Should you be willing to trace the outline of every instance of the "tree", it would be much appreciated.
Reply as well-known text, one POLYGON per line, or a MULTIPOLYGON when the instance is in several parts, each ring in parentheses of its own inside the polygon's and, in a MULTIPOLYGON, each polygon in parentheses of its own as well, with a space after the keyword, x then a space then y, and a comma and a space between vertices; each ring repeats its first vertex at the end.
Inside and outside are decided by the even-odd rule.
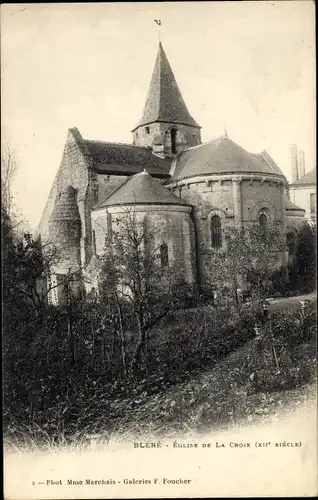
MULTIPOLYGON (((124 211, 117 221, 117 230, 113 231, 112 240, 107 242, 103 259, 100 288, 108 298, 111 310, 116 311, 121 335, 123 335, 123 311, 128 310, 134 319, 138 330, 138 338, 132 363, 132 368, 135 369, 143 359, 146 364, 147 356, 147 335, 150 329, 158 323, 177 303, 180 290, 186 286, 181 277, 181 263, 162 267, 159 255, 159 249, 155 242, 155 233, 148 228, 146 217, 139 221, 134 208, 124 211)), ((122 336, 122 352, 124 358, 125 342, 122 336)))
POLYGON ((298 288, 308 291, 314 290, 316 285, 316 225, 312 226, 303 223, 298 233, 298 243, 296 253, 296 270, 298 277, 298 288))
POLYGON ((120 346, 122 365, 122 369, 124 377, 128 377, 128 366, 127 359, 125 327, 124 323, 129 314, 127 307, 127 301, 121 296, 119 288, 120 275, 118 267, 113 261, 111 253, 106 253, 102 259, 100 273, 101 279, 99 289, 99 303, 98 311, 100 314, 100 323, 97 331, 102 335, 102 358, 103 364, 105 363, 106 335, 106 328, 111 334, 112 338, 111 347, 113 353, 114 337, 117 336, 120 346))
POLYGON ((18 162, 15 150, 13 148, 9 143, 4 141, 1 154, 1 194, 2 200, 1 202, 8 216, 12 217, 13 200, 12 189, 12 183, 18 169, 18 162))
POLYGON ((58 250, 53 245, 49 245, 43 248, 39 239, 34 239, 31 234, 25 233, 22 239, 19 239, 15 245, 12 257, 12 265, 15 266, 17 279, 15 283, 12 292, 15 296, 16 300, 21 300, 31 304, 37 316, 44 306, 50 287, 49 287, 41 293, 39 289, 39 283, 41 279, 45 280, 49 278, 51 268, 58 258, 58 250))
POLYGON ((236 302, 239 306, 239 299, 237 290, 243 287, 248 287, 263 301, 271 288, 271 277, 277 268, 281 267, 283 260, 283 254, 286 250, 286 245, 283 231, 278 224, 269 224, 264 227, 257 225, 252 225, 242 229, 232 228, 227 229, 224 235, 225 243, 224 248, 216 252, 211 253, 207 267, 207 282, 211 283, 216 289, 220 290, 226 288, 235 295, 236 302))
POLYGON ((15 295, 15 291, 18 283, 18 274, 15 266, 16 254, 16 240, 11 221, 5 206, 1 202, 1 224, 2 246, 2 266, 3 276, 2 274, 3 293, 4 313, 14 314, 17 308, 17 304, 15 295))

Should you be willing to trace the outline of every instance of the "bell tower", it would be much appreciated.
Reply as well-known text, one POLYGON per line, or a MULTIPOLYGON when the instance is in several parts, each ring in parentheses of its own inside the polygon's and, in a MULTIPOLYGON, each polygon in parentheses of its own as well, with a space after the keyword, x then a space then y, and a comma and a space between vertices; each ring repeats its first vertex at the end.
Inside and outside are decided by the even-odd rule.
POLYGON ((147 97, 142 116, 137 125, 132 131, 133 135, 133 143, 138 146, 145 146, 152 147, 154 153, 163 156, 175 156, 185 148, 201 144, 201 138, 200 127, 190 114, 182 96, 168 60, 160 41, 159 48, 153 72, 147 97))

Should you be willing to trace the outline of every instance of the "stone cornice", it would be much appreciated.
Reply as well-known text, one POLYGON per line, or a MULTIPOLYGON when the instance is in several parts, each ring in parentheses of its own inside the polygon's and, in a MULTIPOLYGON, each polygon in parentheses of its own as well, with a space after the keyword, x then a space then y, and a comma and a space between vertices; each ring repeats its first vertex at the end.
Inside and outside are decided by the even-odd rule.
POLYGON ((165 204, 152 204, 139 204, 133 205, 129 204, 125 205, 115 205, 107 207, 107 209, 104 207, 97 209, 92 210, 91 214, 93 219, 103 213, 111 213, 122 214, 126 213, 128 207, 133 207, 133 212, 150 212, 154 213, 161 212, 171 212, 190 213, 193 208, 191 205, 165 204))
POLYGON ((225 181, 238 182, 248 181, 251 182, 258 182, 262 183, 267 182, 285 185, 285 179, 281 176, 274 174, 243 173, 239 175, 235 174, 213 174, 202 176, 197 176, 180 180, 173 181, 172 179, 167 182, 167 187, 171 187, 186 186, 192 184, 204 183, 221 182, 225 181))
POLYGON ((313 184, 289 184, 289 189, 294 190, 307 188, 310 189, 316 189, 316 184, 312 183, 313 184))

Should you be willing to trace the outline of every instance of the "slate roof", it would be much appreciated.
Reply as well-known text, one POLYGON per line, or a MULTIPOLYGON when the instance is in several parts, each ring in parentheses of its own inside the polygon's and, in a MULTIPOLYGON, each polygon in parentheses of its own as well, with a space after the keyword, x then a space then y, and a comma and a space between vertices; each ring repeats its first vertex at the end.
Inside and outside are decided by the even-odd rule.
POLYGON ((133 131, 143 125, 155 122, 165 122, 189 125, 194 127, 201 128, 190 114, 184 101, 168 60, 161 43, 159 43, 159 48, 144 109, 142 117, 133 131))
POLYGON ((296 181, 290 184, 291 188, 293 186, 297 186, 316 185, 316 168, 313 168, 313 169, 296 181))
POLYGON ((134 145, 88 140, 83 139, 78 142, 83 154, 90 163, 95 171, 99 173, 127 174, 130 175, 140 172, 145 168, 153 175, 157 177, 168 177, 171 161, 168 159, 163 159, 153 154, 151 148, 135 146, 134 145))
POLYGON ((303 211, 305 214, 305 210, 302 208, 301 208, 294 203, 286 196, 285 199, 285 210, 290 211, 303 211))
POLYGON ((61 192, 57 197, 55 201, 54 205, 49 221, 59 221, 63 220, 80 221, 80 216, 77 203, 76 197, 76 193, 73 187, 69 186, 61 192))
POLYGON ((274 173, 281 175, 284 175, 280 168, 278 166, 266 150, 265 150, 258 154, 254 154, 257 158, 270 168, 273 172, 274 173))
POLYGON ((242 173, 276 174, 283 175, 280 170, 272 165, 270 167, 262 152, 262 161, 259 156, 248 152, 230 139, 226 137, 220 137, 220 138, 186 150, 179 155, 173 177, 174 180, 209 174, 242 173))
POLYGON ((185 201, 172 194, 168 189, 163 186, 159 180, 151 176, 146 170, 142 172, 134 175, 130 177, 120 186, 114 191, 102 202, 93 209, 96 210, 106 207, 119 205, 140 204, 152 204, 175 205, 188 205, 185 201))

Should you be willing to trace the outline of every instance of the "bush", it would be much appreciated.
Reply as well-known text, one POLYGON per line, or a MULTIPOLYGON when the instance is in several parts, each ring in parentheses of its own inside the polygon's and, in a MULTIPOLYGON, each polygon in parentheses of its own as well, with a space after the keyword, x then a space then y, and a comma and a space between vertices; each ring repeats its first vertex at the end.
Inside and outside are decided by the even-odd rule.
POLYGON ((309 306, 305 318, 300 311, 296 311, 292 314, 280 311, 271 316, 269 323, 274 338, 281 337, 289 348, 291 349, 298 345, 316 340, 316 312, 314 308, 314 303, 309 306))
POLYGON ((312 375, 310 367, 306 366, 297 367, 289 366, 282 366, 281 371, 279 372, 270 371, 266 368, 260 369, 258 368, 255 378, 251 387, 252 391, 256 393, 263 392, 274 392, 283 390, 292 389, 309 381, 312 375))
POLYGON ((150 339, 149 356, 150 374, 157 374, 172 383, 188 377, 195 371, 210 367, 245 343, 254 336, 254 322, 250 317, 236 318, 229 312, 227 317, 222 310, 215 311, 212 307, 198 310, 179 311, 175 316, 176 323, 174 328, 170 329, 165 342, 161 342, 162 332, 158 327, 150 339))
POLYGON ((256 338, 242 369, 243 377, 247 382, 249 392, 270 392, 294 388, 309 381, 312 376, 312 361, 309 356, 300 352, 300 348, 308 343, 314 343, 316 336, 316 316, 312 309, 304 319, 300 313, 289 315, 281 313, 273 315, 268 322, 268 323, 262 326, 262 333, 260 337, 256 338))
MULTIPOLYGON (((255 337, 254 324, 262 318, 261 301, 243 305, 240 313, 236 307, 218 308, 211 306, 183 309, 179 309, 165 317, 148 335, 146 362, 142 366, 138 375, 124 377, 120 339, 114 330, 111 317, 105 319, 94 307, 74 309, 74 326, 75 364, 71 366, 65 312, 52 308, 51 313, 30 322, 23 314, 11 331, 6 324, 4 386, 4 430, 11 432, 24 425, 38 425, 53 437, 62 432, 66 439, 93 422, 102 421, 105 428, 123 417, 123 410, 134 406, 136 400, 143 403, 150 394, 163 392, 167 387, 193 378, 195 374, 214 367, 217 363, 255 337)), ((307 380, 310 370, 305 362, 306 357, 299 357, 297 349, 314 340, 316 329, 315 312, 312 306, 304 320, 299 312, 292 314, 272 314, 266 325, 271 327, 281 373, 277 371, 270 344, 264 344, 259 353, 252 342, 249 356, 244 366, 240 367, 242 384, 249 384, 249 391, 270 391, 293 387, 307 380)), ((137 341, 134 322, 127 319, 125 326, 127 345, 126 349, 127 357, 131 359, 137 341)))

